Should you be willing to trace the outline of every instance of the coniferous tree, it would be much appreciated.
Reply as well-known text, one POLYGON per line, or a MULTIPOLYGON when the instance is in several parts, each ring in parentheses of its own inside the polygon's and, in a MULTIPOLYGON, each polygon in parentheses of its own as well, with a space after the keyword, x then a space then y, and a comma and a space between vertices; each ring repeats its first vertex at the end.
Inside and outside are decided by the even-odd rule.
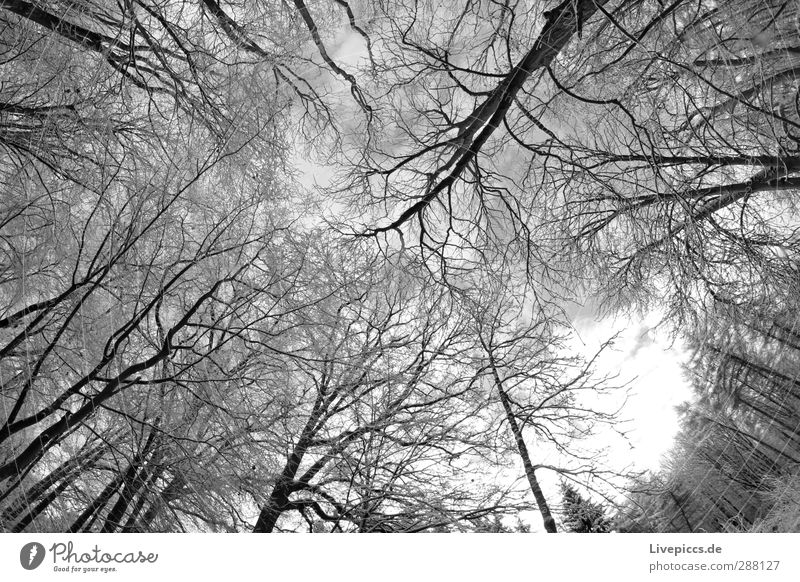
POLYGON ((610 533, 612 525, 601 505, 581 496, 577 489, 568 483, 561 482, 563 521, 563 529, 568 532, 581 533, 610 533))

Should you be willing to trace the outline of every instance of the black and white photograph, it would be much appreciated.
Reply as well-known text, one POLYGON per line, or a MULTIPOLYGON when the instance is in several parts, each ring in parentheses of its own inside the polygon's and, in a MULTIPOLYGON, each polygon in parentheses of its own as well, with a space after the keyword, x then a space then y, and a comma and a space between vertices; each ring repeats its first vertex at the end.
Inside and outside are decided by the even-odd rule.
MULTIPOLYGON (((0 527, 14 554, 1 568, 20 575, 42 563, 146 561, 147 551, 122 555, 72 551, 87 534, 181 534, 264 533, 605 534, 621 543, 631 534, 715 534, 708 553, 728 534, 800 534, 800 1, 786 0, 0 0, 0 527)), ((671 553, 653 541, 649 553, 671 553)))

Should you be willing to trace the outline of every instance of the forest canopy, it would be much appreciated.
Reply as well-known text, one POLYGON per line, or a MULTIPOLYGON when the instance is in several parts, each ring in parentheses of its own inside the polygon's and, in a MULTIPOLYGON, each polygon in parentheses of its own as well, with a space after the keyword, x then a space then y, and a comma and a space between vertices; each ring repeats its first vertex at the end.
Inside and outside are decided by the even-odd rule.
POLYGON ((528 516, 544 531, 718 531, 796 527, 773 517, 795 498, 800 458, 800 278, 800 4, 795 0, 516 0, 291 0, 0 0, 0 529, 16 532, 312 531, 317 532, 529 531, 528 516), (604 314, 660 313, 662 331, 691 350, 684 370, 694 395, 683 407, 675 445, 658 471, 643 474, 609 465, 597 435, 623 426, 625 383, 598 364, 613 338, 588 355, 574 352, 576 305, 604 314), (542 475, 561 483, 560 493, 544 485, 542 475))

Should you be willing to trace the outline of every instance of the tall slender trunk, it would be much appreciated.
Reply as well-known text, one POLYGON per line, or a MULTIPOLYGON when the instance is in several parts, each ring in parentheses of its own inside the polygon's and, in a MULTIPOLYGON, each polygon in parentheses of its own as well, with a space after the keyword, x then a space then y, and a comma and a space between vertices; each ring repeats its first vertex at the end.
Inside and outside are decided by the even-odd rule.
POLYGON ((141 483, 138 492, 138 498, 125 523, 120 531, 123 533, 128 533, 136 531, 137 522, 140 515, 146 504, 150 498, 154 489, 154 485, 163 472, 163 467, 159 466, 151 469, 146 476, 146 480, 141 483))
POLYGON ((94 466, 105 451, 105 447, 101 445, 93 449, 78 455, 66 461, 26 490, 20 492, 0 516, 0 523, 11 523, 18 518, 25 511, 26 507, 30 507, 35 500, 42 498, 50 487, 63 479, 67 480, 72 479, 80 473, 94 466))
POLYGON ((101 533, 112 533, 122 526, 123 518, 133 500, 138 488, 137 484, 140 483, 146 469, 131 465, 126 473, 121 486, 119 495, 116 501, 107 515, 100 530, 101 533))
MULTIPOLYGON (((140 487, 147 477, 148 466, 147 462, 151 451, 154 447, 156 442, 156 429, 152 429, 144 446, 136 455, 125 473, 118 498, 107 515, 101 529, 101 533, 110 533, 115 531, 123 525, 123 518, 140 487)), ((161 424, 156 420, 156 426, 161 424)))
POLYGON ((183 490, 187 483, 183 473, 177 472, 169 482, 161 493, 149 506, 143 516, 130 526, 130 531, 136 531, 147 532, 151 531, 153 522, 155 519, 164 508, 168 508, 171 502, 179 498, 183 490))
POLYGON ((517 422, 507 394, 504 389, 491 352, 488 351, 492 372, 504 411, 517 445, 518 451, 523 462, 524 470, 544 523, 545 530, 549 533, 557 533, 556 524, 535 474, 535 469, 530 459, 529 453, 523 437, 522 431, 517 422))
POLYGON ((124 473, 118 473, 106 486, 104 489, 80 515, 76 519, 68 530, 69 533, 76 533, 86 526, 87 522, 89 526, 93 523, 97 515, 108 502, 123 482, 124 477, 124 473))
POLYGON ((53 502, 66 488, 70 486, 77 477, 79 473, 74 473, 70 478, 66 478, 55 488, 48 493, 35 507, 31 507, 21 520, 11 528, 11 533, 17 533, 21 532, 53 502))

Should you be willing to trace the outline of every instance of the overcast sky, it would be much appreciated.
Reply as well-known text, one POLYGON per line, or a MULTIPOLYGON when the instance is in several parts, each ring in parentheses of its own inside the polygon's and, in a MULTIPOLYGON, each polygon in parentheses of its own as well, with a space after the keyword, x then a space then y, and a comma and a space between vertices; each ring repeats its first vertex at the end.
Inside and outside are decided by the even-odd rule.
POLYGON ((628 426, 633 450, 626 450, 620 462, 632 462, 640 469, 657 470, 661 456, 669 449, 678 427, 675 406, 691 398, 691 390, 684 376, 682 365, 689 357, 682 342, 673 339, 657 327, 662 315, 654 311, 643 317, 620 316, 597 319, 589 307, 579 311, 573 321, 580 337, 570 346, 577 351, 582 349, 585 356, 591 356, 603 341, 618 333, 618 338, 613 348, 602 355, 598 361, 598 371, 607 374, 620 373, 619 383, 630 381, 630 397, 621 416, 630 420, 628 426))

